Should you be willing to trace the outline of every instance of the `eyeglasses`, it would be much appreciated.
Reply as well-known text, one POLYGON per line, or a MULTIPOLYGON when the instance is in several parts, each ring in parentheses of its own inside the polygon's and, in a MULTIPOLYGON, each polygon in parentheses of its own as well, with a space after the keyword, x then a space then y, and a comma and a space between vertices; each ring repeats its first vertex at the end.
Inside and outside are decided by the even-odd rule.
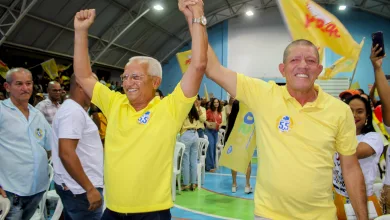
POLYGON ((141 81, 145 76, 145 75, 137 73, 132 73, 134 74, 125 74, 120 76, 122 82, 129 80, 129 78, 130 78, 135 81, 141 81))

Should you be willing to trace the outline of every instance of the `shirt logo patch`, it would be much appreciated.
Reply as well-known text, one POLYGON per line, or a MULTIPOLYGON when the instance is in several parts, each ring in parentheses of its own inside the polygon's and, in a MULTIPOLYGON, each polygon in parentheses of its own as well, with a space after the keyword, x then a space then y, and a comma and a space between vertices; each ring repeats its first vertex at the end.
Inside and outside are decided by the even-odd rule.
POLYGON ((293 121, 291 117, 287 116, 283 116, 278 119, 278 125, 277 125, 280 132, 287 132, 291 130, 293 126, 293 121))
POLYGON ((232 150, 232 146, 230 146, 227 151, 227 154, 231 154, 233 149, 232 150))
POLYGON ((148 111, 138 119, 138 122, 141 124, 147 124, 150 118, 150 113, 151 115, 150 111, 148 111))
POLYGON ((38 139, 42 139, 44 136, 44 131, 42 129, 38 128, 37 128, 34 133, 35 137, 38 139))

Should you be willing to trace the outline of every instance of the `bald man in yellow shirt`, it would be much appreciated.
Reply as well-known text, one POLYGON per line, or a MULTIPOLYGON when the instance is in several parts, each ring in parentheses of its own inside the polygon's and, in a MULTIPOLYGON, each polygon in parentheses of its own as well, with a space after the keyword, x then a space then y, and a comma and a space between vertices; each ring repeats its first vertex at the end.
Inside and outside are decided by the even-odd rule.
POLYGON ((323 68, 319 61, 319 54, 315 45, 306 40, 298 40, 291 43, 284 52, 283 61, 279 66, 279 70, 286 79, 286 86, 279 86, 273 82, 266 82, 239 74, 222 66, 210 45, 207 53, 208 61, 206 71, 206 75, 239 101, 247 105, 254 115, 256 130, 259 163, 254 200, 255 204, 255 219, 272 219, 279 220, 302 219, 324 220, 337 219, 335 206, 333 201, 332 184, 333 154, 339 152, 343 175, 351 202, 358 219, 368 219, 367 201, 364 178, 356 154, 357 141, 356 136, 356 128, 351 110, 346 104, 324 92, 319 86, 314 84, 323 68))

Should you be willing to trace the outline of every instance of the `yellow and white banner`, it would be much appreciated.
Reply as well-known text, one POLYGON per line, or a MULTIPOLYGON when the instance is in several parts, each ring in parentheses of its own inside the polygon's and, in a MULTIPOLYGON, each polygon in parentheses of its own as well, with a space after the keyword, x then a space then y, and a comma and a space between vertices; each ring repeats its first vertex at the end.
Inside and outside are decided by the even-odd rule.
POLYGON ((360 56, 360 52, 363 45, 364 41, 359 44, 355 41, 340 21, 333 15, 313 1, 311 0, 278 0, 278 5, 293 40, 301 39, 305 39, 310 41, 316 45, 320 53, 320 60, 322 60, 323 50, 327 47, 342 57, 331 66, 325 70, 325 74, 320 78, 328 80, 340 72, 352 72, 355 68, 360 56))
POLYGON ((6 74, 9 69, 7 65, 3 62, 0 60, 0 74, 5 80, 6 78, 6 74))
POLYGON ((58 68, 56 63, 54 59, 54 58, 51 59, 46 61, 42 63, 41 64, 41 65, 43 69, 48 75, 50 78, 50 79, 54 80, 57 76, 58 78, 58 68))
POLYGON ((192 55, 192 51, 190 50, 187 51, 179 53, 176 54, 177 59, 182 72, 184 74, 187 70, 191 62, 192 55))
POLYGON ((234 126, 222 152, 220 159, 220 165, 242 173, 246 173, 247 168, 250 163, 256 147, 256 143, 254 117, 252 112, 250 112, 247 106, 239 102, 239 110, 234 126))

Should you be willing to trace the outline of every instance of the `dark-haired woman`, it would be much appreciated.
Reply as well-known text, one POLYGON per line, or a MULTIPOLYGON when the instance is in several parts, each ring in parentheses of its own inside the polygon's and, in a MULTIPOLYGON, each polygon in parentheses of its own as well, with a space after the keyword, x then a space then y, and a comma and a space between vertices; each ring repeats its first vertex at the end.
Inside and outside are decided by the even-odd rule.
POLYGON ((197 175, 197 168, 198 146, 198 140, 199 136, 198 135, 197 128, 201 122, 199 121, 199 117, 198 112, 194 104, 184 122, 180 133, 181 135, 179 141, 185 144, 185 149, 183 158, 182 162, 183 184, 182 190, 192 190, 196 189, 197 175))
POLYGON ((214 98, 211 99, 210 109, 207 110, 206 117, 207 118, 205 123, 206 125, 206 134, 208 138, 209 144, 209 146, 207 150, 206 159, 206 163, 205 170, 211 172, 215 172, 215 161, 216 149, 216 145, 218 141, 218 133, 220 126, 222 122, 222 105, 220 105, 220 103, 218 99, 214 98))
MULTIPOLYGON (((379 133, 375 132, 372 123, 372 112, 369 101, 359 95, 354 95, 347 100, 346 102, 350 107, 354 116, 355 121, 358 144, 356 151, 357 156, 364 176, 366 187, 367 200, 373 202, 378 216, 382 215, 382 211, 378 199, 374 193, 373 186, 377 173, 377 165, 383 150, 383 140, 379 133)), ((338 219, 347 219, 345 213, 344 204, 349 202, 348 194, 346 190, 345 184, 342 176, 342 172, 338 153, 336 153, 334 157, 335 169, 334 167, 333 183, 335 190, 335 196, 334 201, 337 208, 337 213, 338 219)))

